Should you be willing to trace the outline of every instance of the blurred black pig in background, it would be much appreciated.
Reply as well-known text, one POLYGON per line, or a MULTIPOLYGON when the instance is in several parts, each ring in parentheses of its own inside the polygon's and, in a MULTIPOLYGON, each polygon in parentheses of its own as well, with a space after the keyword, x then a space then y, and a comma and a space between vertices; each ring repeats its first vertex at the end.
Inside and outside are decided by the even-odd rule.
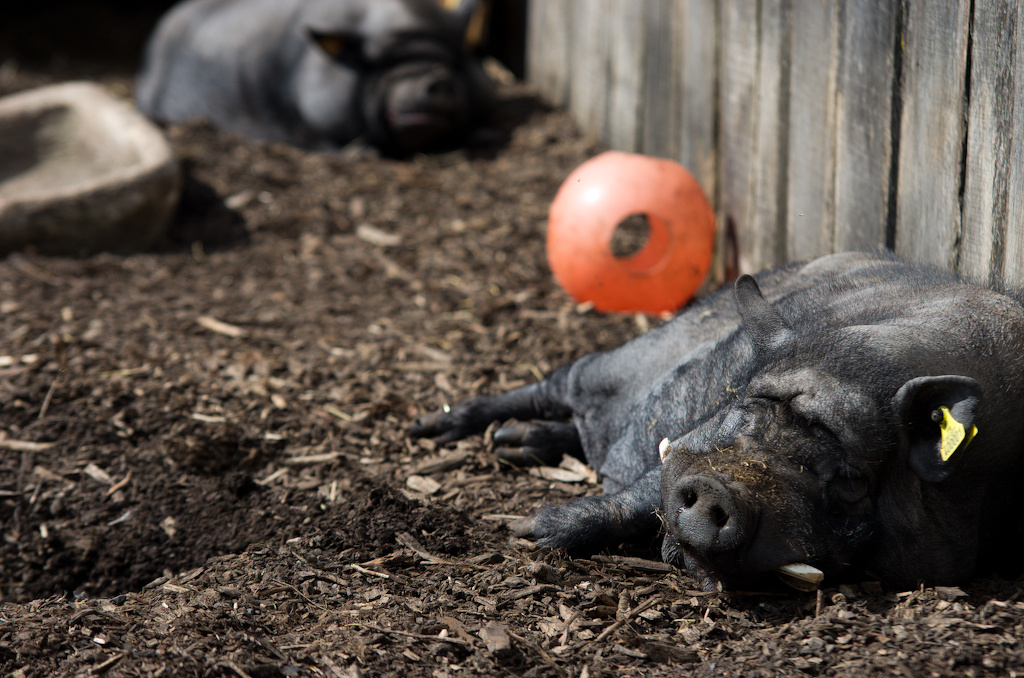
POLYGON ((486 114, 493 105, 494 89, 479 60, 467 51, 465 33, 478 2, 465 0, 456 11, 446 11, 434 0, 186 0, 162 18, 147 46, 136 92, 139 109, 156 120, 173 123, 200 118, 224 129, 254 138, 283 142, 324 151, 362 139, 387 154, 399 155, 457 144, 486 114))

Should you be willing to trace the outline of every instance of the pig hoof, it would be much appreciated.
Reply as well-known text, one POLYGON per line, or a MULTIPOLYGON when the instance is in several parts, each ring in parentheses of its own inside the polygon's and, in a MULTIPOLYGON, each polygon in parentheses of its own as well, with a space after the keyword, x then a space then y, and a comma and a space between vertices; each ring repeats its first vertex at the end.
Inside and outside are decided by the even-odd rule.
POLYGON ((409 434, 415 437, 429 437, 440 443, 447 443, 462 439, 476 432, 476 427, 470 426, 463 421, 464 417, 459 416, 459 412, 453 411, 440 411, 425 415, 409 426, 409 434))
POLYGON ((428 414, 418 419, 410 425, 410 432, 413 436, 420 437, 432 437, 440 434, 448 429, 447 420, 450 420, 450 413, 441 411, 428 414))
POLYGON ((518 467, 537 466, 550 466, 557 465, 562 455, 560 451, 530 447, 500 447, 495 449, 495 453, 498 459, 518 467))
POLYGON ((534 522, 534 516, 527 516, 529 517, 520 518, 509 522, 507 526, 514 536, 522 538, 526 538, 531 536, 533 532, 534 522))
POLYGON ((582 458, 582 449, 578 432, 574 424, 567 422, 541 421, 520 422, 504 426, 494 433, 494 443, 498 446, 495 451, 499 459, 517 466, 550 465, 557 465, 565 454, 582 458))

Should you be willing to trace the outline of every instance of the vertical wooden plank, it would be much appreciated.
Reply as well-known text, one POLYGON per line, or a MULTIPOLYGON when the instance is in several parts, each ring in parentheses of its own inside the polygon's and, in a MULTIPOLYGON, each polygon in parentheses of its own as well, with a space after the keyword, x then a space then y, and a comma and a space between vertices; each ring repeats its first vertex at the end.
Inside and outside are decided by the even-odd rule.
POLYGON ((528 23, 526 64, 527 78, 549 102, 557 106, 565 106, 568 102, 571 61, 570 57, 572 37, 569 12, 574 8, 571 0, 547 0, 542 2, 528 2, 528 23))
POLYGON ((549 72, 552 67, 549 47, 552 36, 547 32, 550 25, 548 14, 555 3, 543 2, 530 2, 527 7, 527 27, 525 60, 526 64, 526 79, 536 86, 541 95, 550 101, 554 101, 550 88, 549 72))
POLYGON ((909 0, 907 6, 900 134, 896 234, 896 252, 914 260, 938 265, 950 269, 956 269, 961 222, 960 199, 964 136, 965 78, 970 0, 909 0))
POLYGON ((836 120, 835 116, 838 39, 838 3, 826 0, 813 0, 800 3, 791 16, 792 57, 790 70, 789 111, 788 125, 786 231, 787 259, 794 260, 813 258, 833 251, 836 120))
POLYGON ((672 20, 674 13, 673 0, 647 0, 646 5, 644 64, 644 87, 640 147, 645 154, 667 158, 675 158, 678 151, 678 103, 679 105, 676 46, 679 41, 675 39, 678 29, 672 20))
POLYGON ((895 74, 895 39, 897 27, 897 3, 887 0, 847 0, 842 7, 840 49, 837 75, 835 205, 835 251, 875 248, 886 245, 892 163, 892 97, 895 74))
POLYGON ((609 74, 608 109, 605 137, 612 148, 631 152, 639 150, 641 116, 640 112, 643 99, 643 40, 645 32, 645 3, 632 0, 609 0, 604 20, 609 27, 609 54, 608 58, 609 74))
POLYGON ((754 162, 750 179, 752 212, 749 233, 740 239, 740 258, 742 270, 758 270, 786 262, 787 158, 789 128, 791 35, 790 24, 790 0, 761 0, 759 20, 759 53, 754 145, 754 162))
POLYGON ((741 271, 756 270, 758 262, 751 259, 754 253, 747 244, 748 238, 753 239, 754 218, 751 179, 755 171, 755 133, 757 121, 758 47, 758 4, 743 0, 723 0, 721 4, 721 36, 729 36, 728 48, 720 42, 720 85, 719 158, 717 184, 719 188, 719 223, 736 230, 739 242, 741 271))
MULTIPOLYGON (((678 66, 675 84, 678 115, 675 132, 678 136, 672 145, 677 149, 674 157, 694 175, 710 199, 714 200, 716 193, 716 167, 719 55, 718 34, 718 0, 673 0, 673 19, 669 22, 677 37, 674 43, 674 59, 678 66)), ((737 48, 732 34, 723 50, 737 48)), ((737 61, 741 62, 746 58, 740 54, 737 61)), ((744 32, 744 41, 751 36, 744 32)), ((745 45, 738 49, 748 49, 745 45)))
POLYGON ((607 20, 607 8, 610 0, 572 0, 573 8, 571 23, 573 30, 569 105, 584 133, 600 137, 605 131, 608 97, 608 34, 611 28, 607 20))
POLYGON ((1010 0, 988 0, 975 4, 972 26, 969 116, 967 125, 967 147, 963 204, 963 234, 959 269, 973 278, 993 283, 1002 278, 1004 238, 1008 217, 1008 196, 1015 102, 1013 98, 1017 3, 1010 0))
POLYGON ((1017 28, 1014 43, 1013 86, 1005 95, 1012 93, 1014 105, 1012 119, 1011 137, 1014 141, 1011 148, 1008 179, 1007 214, 1003 268, 1003 277, 1006 283, 1015 287, 1024 287, 1024 3, 1017 3, 1014 19, 1017 28))

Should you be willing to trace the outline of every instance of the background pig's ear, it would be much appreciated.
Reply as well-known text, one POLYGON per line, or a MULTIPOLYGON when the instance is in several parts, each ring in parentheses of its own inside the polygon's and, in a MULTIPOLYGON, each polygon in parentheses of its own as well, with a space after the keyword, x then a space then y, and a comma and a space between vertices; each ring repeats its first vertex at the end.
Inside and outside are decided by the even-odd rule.
POLYGON ((926 482, 941 482, 949 476, 956 461, 978 432, 976 418, 981 399, 981 389, 977 382, 969 377, 949 375, 913 378, 901 387, 892 401, 901 422, 901 435, 908 453, 908 462, 913 471, 926 482))
POLYGON ((736 280, 734 290, 740 315, 757 351, 762 353, 778 349, 791 341, 794 333, 775 307, 764 299, 754 278, 748 275, 742 275, 736 280))
POLYGON ((353 68, 358 68, 364 65, 365 59, 363 52, 363 40, 358 34, 341 32, 323 32, 310 28, 307 35, 326 53, 333 59, 353 68))
POLYGON ((460 33, 465 34, 476 11, 479 4, 478 0, 443 0, 442 3, 445 7, 451 10, 454 17, 460 33))

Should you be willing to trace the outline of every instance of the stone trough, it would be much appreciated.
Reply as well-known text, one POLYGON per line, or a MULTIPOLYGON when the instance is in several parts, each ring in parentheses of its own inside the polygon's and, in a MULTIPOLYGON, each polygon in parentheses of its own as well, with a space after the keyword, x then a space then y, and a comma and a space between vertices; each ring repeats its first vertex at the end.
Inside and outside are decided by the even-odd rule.
POLYGON ((181 182, 178 164, 162 132, 126 102, 115 98, 95 83, 75 82, 41 88, 0 98, 0 256, 29 247, 45 255, 85 255, 99 251, 126 253, 151 247, 163 233, 179 200, 181 182))

